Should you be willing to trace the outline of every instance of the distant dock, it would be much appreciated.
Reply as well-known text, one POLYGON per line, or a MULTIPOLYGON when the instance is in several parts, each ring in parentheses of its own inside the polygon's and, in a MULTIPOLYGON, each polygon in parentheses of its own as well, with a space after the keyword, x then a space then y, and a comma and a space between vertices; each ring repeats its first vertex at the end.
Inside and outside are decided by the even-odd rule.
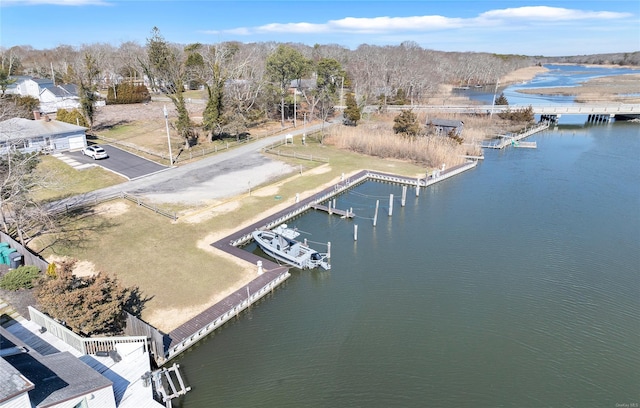
POLYGON ((486 141, 480 144, 481 148, 502 149, 508 146, 532 148, 536 148, 538 146, 533 142, 520 142, 520 140, 549 128, 548 123, 539 123, 539 124, 529 129, 525 129, 519 133, 516 134, 500 135, 498 140, 486 141))

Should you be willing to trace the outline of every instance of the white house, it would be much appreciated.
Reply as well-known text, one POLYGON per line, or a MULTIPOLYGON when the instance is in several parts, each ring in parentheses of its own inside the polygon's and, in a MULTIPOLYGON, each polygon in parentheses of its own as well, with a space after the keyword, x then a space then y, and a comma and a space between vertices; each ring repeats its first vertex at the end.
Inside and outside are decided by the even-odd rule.
MULTIPOLYGON (((46 316, 48 323, 38 320, 48 328, 20 316, 11 325, 4 327, 0 324, 0 408, 165 408, 154 399, 154 383, 170 374, 159 372, 159 377, 151 376, 150 360, 145 337, 105 337, 95 340, 81 338, 46 316), (94 347, 111 348, 103 355, 89 354, 76 348, 88 340, 94 347)), ((30 308, 30 313, 37 313, 40 317, 44 315, 30 308)))
POLYGON ((52 152, 78 150, 87 146, 85 130, 86 131, 85 127, 75 125, 55 120, 51 120, 45 115, 45 119, 34 120, 30 120, 22 118, 14 118, 0 122, 0 154, 5 154, 9 151, 16 150, 26 153, 39 152, 52 152))
POLYGON ((113 382, 74 356, 68 351, 61 352, 47 347, 42 353, 35 350, 33 346, 24 342, 0 326, 0 341, 3 345, 0 356, 0 371, 3 375, 0 387, 0 408, 116 408, 113 382))
POLYGON ((55 112, 59 109, 72 109, 80 107, 80 99, 78 93, 78 86, 71 84, 60 85, 56 86, 52 80, 39 78, 27 77, 17 77, 16 83, 11 87, 7 89, 7 92, 17 94, 23 96, 30 96, 40 100, 40 111, 47 113, 55 112))

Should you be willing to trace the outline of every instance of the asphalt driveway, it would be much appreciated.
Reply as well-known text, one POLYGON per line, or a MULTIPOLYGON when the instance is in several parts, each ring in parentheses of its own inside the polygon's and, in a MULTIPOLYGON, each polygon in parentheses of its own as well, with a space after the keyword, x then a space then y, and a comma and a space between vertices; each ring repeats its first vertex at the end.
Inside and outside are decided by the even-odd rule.
POLYGON ((167 167, 146 159, 113 146, 100 144, 110 156, 107 159, 95 160, 88 156, 84 156, 81 151, 64 153, 68 156, 81 163, 89 163, 99 165, 123 176, 130 180, 156 173, 169 167, 167 167))

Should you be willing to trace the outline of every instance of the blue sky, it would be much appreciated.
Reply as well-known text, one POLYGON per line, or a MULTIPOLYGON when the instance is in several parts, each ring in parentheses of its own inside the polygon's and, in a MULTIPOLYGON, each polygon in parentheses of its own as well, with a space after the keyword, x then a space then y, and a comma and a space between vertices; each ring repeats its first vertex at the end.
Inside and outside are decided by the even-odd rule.
POLYGON ((470 0, 357 1, 299 1, 132 0, 0 0, 0 46, 29 45, 37 49, 53 48, 59 45, 76 46, 100 42, 117 45, 130 40, 144 45, 153 27, 157 26, 167 41, 185 44, 197 42, 213 44, 223 41, 258 42, 268 41, 305 43, 309 45, 334 43, 353 49, 361 44, 396 45, 404 41, 413 41, 425 48, 446 51, 466 51, 555 56, 640 51, 640 0, 595 1, 591 0, 539 0, 484 1, 470 0))

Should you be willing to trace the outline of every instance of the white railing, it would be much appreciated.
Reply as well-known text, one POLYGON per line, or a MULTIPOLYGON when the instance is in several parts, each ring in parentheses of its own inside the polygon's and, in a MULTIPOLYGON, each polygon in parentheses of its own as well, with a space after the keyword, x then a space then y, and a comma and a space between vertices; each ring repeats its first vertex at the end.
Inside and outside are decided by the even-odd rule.
POLYGON ((188 337, 183 339, 177 344, 171 347, 165 354, 165 363, 178 355, 184 351, 240 313, 269 293, 290 276, 289 272, 285 271, 277 276, 262 287, 253 293, 250 293, 248 297, 243 299, 239 303, 229 306, 224 313, 218 316, 212 321, 202 327, 188 337))
POLYGON ((147 338, 144 336, 127 336, 105 337, 85 338, 75 333, 50 317, 34 308, 29 306, 29 310, 30 320, 39 325, 47 331, 67 344, 82 354, 95 354, 99 351, 106 351, 115 350, 117 344, 141 343, 144 347, 144 351, 148 352, 147 343, 147 338))

